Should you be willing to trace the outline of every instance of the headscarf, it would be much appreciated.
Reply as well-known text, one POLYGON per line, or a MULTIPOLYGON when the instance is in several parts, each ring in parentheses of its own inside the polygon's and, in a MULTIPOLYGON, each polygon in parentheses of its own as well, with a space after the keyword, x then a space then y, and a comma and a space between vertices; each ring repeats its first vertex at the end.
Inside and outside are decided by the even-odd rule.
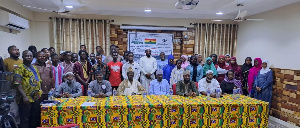
POLYGON ((241 68, 240 67, 237 63, 236 61, 236 57, 231 57, 230 60, 235 60, 235 63, 234 64, 230 63, 230 69, 234 71, 236 73, 241 72, 241 68))
POLYGON ((168 58, 168 65, 172 66, 176 66, 174 64, 174 56, 173 55, 169 55, 168 58), (173 63, 171 65, 169 61, 170 60, 173 59, 173 63))
POLYGON ((213 61, 209 66, 207 63, 210 59, 212 62, 212 58, 208 57, 206 60, 206 62, 204 66, 203 67, 203 74, 206 74, 206 71, 211 70, 213 71, 214 76, 217 76, 217 71, 213 63, 213 61))
MULTIPOLYGON (((243 94, 242 88, 242 84, 240 80, 236 80, 234 75, 233 78, 234 79, 230 80, 229 81, 228 74, 227 72, 224 79, 225 82, 230 83, 234 83, 239 89, 240 87, 240 93, 243 94)), ((233 76, 234 74, 234 71, 233 70, 230 71, 233 71, 233 76)))
POLYGON ((252 89, 254 80, 258 73, 261 69, 262 67, 261 68, 262 62, 261 58, 255 58, 254 61, 257 60, 258 61, 258 65, 257 65, 253 67, 249 70, 248 83, 249 88, 248 91, 249 93, 252 89))
POLYGON ((246 63, 246 60, 249 59, 252 61, 252 58, 251 57, 247 57, 245 60, 245 63, 242 65, 241 70, 242 68, 242 72, 244 72, 252 68, 253 67, 251 62, 248 66, 246 63))
POLYGON ((188 57, 189 56, 185 55, 180 56, 185 58, 185 59, 184 63, 183 61, 181 66, 184 70, 189 64, 188 59, 188 57))
POLYGON ((217 64, 220 68, 225 69, 227 69, 228 68, 225 61, 225 57, 226 56, 220 55, 218 59, 218 64, 217 64), (223 63, 220 63, 219 59, 222 59, 223 57, 224 61, 223 63))
POLYGON ((263 60, 262 63, 267 63, 267 67, 266 68, 262 68, 260 71, 260 74, 264 74, 270 71, 271 69, 270 70, 270 65, 268 61, 269 60, 263 60))

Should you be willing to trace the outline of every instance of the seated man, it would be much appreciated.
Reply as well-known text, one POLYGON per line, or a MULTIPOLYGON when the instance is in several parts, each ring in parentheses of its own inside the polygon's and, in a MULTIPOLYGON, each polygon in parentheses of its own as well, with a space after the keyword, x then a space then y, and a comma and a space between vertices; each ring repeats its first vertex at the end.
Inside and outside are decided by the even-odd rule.
POLYGON ((120 84, 117 90, 117 95, 141 95, 145 90, 139 81, 138 81, 134 79, 133 80, 134 74, 134 72, 132 68, 130 66, 127 71, 127 74, 128 80, 123 80, 120 84))
POLYGON ((64 82, 59 86, 57 87, 59 88, 56 88, 55 94, 54 96, 59 98, 61 97, 65 98, 78 97, 82 95, 82 88, 80 83, 75 81, 74 78, 74 74, 71 72, 67 72, 64 77, 65 77, 65 82, 64 82))
POLYGON ((195 81, 190 81, 190 72, 191 71, 187 70, 183 72, 183 76, 184 80, 182 81, 177 82, 176 87, 176 94, 182 96, 192 96, 194 97, 198 95, 199 94, 196 86, 194 82, 195 81))
POLYGON ((94 72, 96 73, 95 74, 96 80, 93 81, 89 84, 88 88, 92 91, 91 96, 98 98, 102 98, 107 97, 112 95, 112 88, 110 82, 106 80, 103 80, 103 71, 99 70, 98 70, 94 72))
POLYGON ((210 94, 212 97, 216 97, 215 90, 218 88, 220 88, 220 86, 217 80, 213 78, 213 72, 212 70, 208 70, 207 72, 206 70, 206 77, 202 78, 198 83, 199 90, 198 91, 203 95, 207 95, 207 91, 208 89, 210 90, 210 94))
POLYGON ((163 77, 163 70, 159 69, 158 71, 157 69, 156 75, 157 79, 151 81, 149 89, 149 95, 168 95, 170 91, 169 90, 169 84, 167 80, 166 79, 162 79, 163 77))

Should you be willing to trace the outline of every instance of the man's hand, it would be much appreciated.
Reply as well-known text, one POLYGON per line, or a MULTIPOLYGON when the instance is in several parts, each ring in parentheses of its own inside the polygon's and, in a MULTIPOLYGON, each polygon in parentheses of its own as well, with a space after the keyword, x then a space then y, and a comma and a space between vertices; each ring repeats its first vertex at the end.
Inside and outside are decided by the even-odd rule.
POLYGON ((216 94, 214 93, 209 95, 212 96, 210 97, 216 98, 216 94))
POLYGON ((99 98, 105 98, 105 94, 104 93, 100 93, 99 96, 99 98))
POLYGON ((196 93, 194 91, 193 93, 192 91, 191 96, 196 97, 196 93))
POLYGON ((27 105, 31 104, 30 103, 28 97, 26 96, 27 97, 23 97, 23 103, 27 105))

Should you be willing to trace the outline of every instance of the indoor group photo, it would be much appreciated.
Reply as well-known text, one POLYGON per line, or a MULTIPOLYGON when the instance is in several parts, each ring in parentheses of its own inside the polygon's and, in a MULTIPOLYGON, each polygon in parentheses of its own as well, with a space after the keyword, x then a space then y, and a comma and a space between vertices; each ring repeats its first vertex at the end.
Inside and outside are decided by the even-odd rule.
POLYGON ((101 0, 0 0, 0 128, 300 128, 300 67, 294 55, 300 55, 300 0, 111 0, 107 1, 101 0))

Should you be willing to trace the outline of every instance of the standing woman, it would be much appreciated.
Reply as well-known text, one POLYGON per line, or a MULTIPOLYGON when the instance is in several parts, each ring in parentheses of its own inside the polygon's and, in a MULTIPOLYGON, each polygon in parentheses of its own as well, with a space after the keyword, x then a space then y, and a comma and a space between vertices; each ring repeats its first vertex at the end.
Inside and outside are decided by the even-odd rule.
MULTIPOLYGON (((213 71, 213 75, 215 79, 218 75, 217 76, 217 71, 214 64, 213 63, 212 58, 208 57, 206 60, 206 62, 203 67, 203 74, 207 74, 205 73, 209 70, 212 70, 213 71)), ((203 75, 203 78, 207 76, 205 75, 203 75)))
POLYGON ((188 56, 186 55, 182 55, 181 58, 182 62, 181 66, 185 71, 185 69, 189 64, 188 60, 188 56))
POLYGON ((225 58, 225 56, 221 55, 220 55, 218 59, 218 62, 216 66, 215 64, 215 66, 217 70, 218 74, 217 78, 216 78, 219 83, 220 83, 224 80, 225 76, 225 75, 229 69, 229 65, 226 65, 225 58))
POLYGON ((272 97, 272 93, 273 77, 273 73, 271 69, 270 70, 270 65, 267 60, 264 60, 262 63, 262 68, 257 75, 257 78, 255 80, 253 88, 254 88, 254 96, 256 99, 264 101, 269 102, 269 108, 270 108, 272 97))
POLYGON ((237 64, 236 59, 236 57, 232 57, 231 56, 230 61, 229 69, 234 71, 235 73, 235 78, 236 80, 240 80, 241 82, 242 76, 242 72, 241 67, 237 64))
POLYGON ((253 67, 251 61, 252 63, 252 59, 251 57, 247 57, 245 60, 245 62, 242 67, 241 70, 242 68, 242 87, 243 93, 244 95, 248 95, 248 90, 247 92, 248 86, 248 80, 249 70, 253 67))
MULTIPOLYGON (((261 69, 262 62, 261 58, 255 58, 254 61, 254 67, 253 67, 249 70, 248 81, 248 92, 249 94, 252 89, 254 81, 258 73, 261 69)), ((253 96, 252 94, 249 95, 253 96)))

